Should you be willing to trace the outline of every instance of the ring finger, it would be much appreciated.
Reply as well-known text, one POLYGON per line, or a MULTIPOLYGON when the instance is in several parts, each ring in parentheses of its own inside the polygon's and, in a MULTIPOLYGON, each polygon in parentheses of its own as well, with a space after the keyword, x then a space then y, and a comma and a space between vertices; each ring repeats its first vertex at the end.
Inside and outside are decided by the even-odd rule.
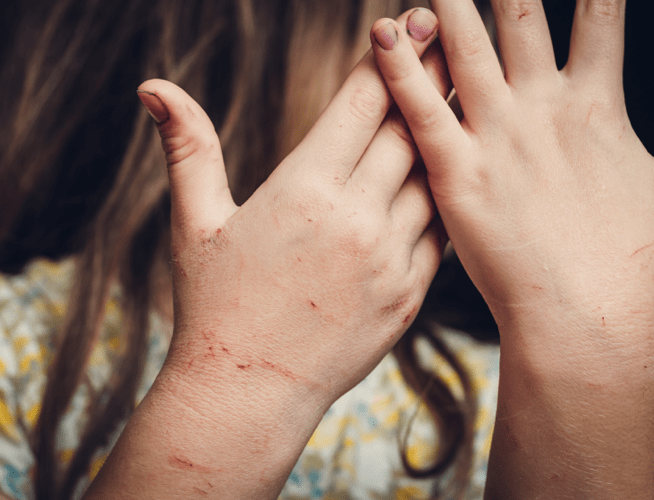
POLYGON ((414 166, 393 203, 391 209, 393 224, 403 233, 407 235, 407 243, 412 250, 418 242, 429 225, 437 214, 437 210, 427 179, 424 164, 420 158, 414 166))
POLYGON ((526 81, 539 81, 549 76, 557 75, 557 68, 547 21, 541 0, 491 0, 498 34, 498 43, 505 69, 506 82, 515 87, 526 81))

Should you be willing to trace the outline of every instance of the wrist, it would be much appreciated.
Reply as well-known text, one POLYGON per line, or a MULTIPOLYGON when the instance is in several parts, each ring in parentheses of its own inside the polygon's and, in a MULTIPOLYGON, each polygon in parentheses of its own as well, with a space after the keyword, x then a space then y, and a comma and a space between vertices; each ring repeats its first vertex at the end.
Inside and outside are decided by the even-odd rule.
POLYGON ((629 378, 641 375, 647 360, 654 356, 654 345, 650 336, 654 329, 654 299, 647 283, 634 279, 617 284, 593 284, 578 278, 572 278, 564 282, 558 280, 552 285, 545 284, 533 293, 528 300, 518 304, 495 306, 493 312, 497 321, 502 341, 501 348, 505 355, 515 360, 520 359, 535 369, 542 368, 544 373, 557 371, 572 377, 584 371, 595 376, 609 373, 618 380, 623 375, 629 378))
POLYGON ((654 477, 651 465, 654 460, 654 451, 650 444, 654 438, 651 410, 654 400, 654 354, 651 336, 652 329, 641 314, 624 314, 623 308, 608 308, 606 302, 603 306, 606 324, 592 325, 594 308, 577 309, 573 315, 572 308, 549 309, 516 315, 514 322, 505 324, 501 330, 500 378, 497 415, 490 458, 486 498, 521 499, 546 497, 551 498, 650 498, 654 477), (606 320, 610 317, 617 320, 614 325, 606 320), (516 483, 515 477, 528 478, 516 483))
POLYGON ((88 492, 86 498, 114 498, 119 491, 122 497, 137 496, 141 498, 170 498, 171 493, 189 497, 200 493, 217 498, 257 498, 272 500, 277 498, 298 459, 327 408, 293 390, 287 385, 272 383, 264 377, 234 377, 232 372, 212 369, 183 372, 176 364, 175 356, 169 356, 150 390, 129 421, 116 445, 88 492))

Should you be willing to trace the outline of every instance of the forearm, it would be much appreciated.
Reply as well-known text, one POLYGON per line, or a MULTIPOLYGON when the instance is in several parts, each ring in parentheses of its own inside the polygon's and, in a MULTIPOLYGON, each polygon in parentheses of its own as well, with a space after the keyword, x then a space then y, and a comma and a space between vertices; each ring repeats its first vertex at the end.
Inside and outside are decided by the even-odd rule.
POLYGON ((256 378, 225 369, 225 373, 202 377, 203 370, 195 370, 190 377, 180 376, 178 371, 165 365, 152 387, 129 421, 119 440, 96 478, 87 491, 84 500, 109 498, 140 499, 186 499, 190 498, 241 499, 276 499, 296 462, 327 408, 310 403, 309 398, 299 398, 290 387, 270 383, 267 377, 256 378))
MULTIPOLYGON (((485 495, 485 499, 524 500, 539 498, 573 499, 651 499, 654 492, 654 422, 651 411, 654 403, 652 328, 640 321, 634 322, 627 338, 624 326, 614 330, 602 327, 588 336, 590 327, 580 332, 583 321, 558 321, 544 312, 539 321, 535 316, 515 329, 505 329, 502 334, 499 398, 485 495), (587 342, 597 334, 597 343, 587 342)), ((625 317, 624 324, 629 326, 629 319, 625 317)))

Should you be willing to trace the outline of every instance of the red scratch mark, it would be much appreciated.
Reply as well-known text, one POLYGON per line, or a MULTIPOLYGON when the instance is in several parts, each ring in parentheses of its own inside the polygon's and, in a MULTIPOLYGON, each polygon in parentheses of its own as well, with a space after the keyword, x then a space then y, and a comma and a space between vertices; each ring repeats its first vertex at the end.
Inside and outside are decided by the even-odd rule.
POLYGON ((311 305, 313 308, 317 308, 318 307, 313 301, 309 301, 311 305))
POLYGON ((632 257, 633 257, 640 252, 644 250, 653 246, 654 246, 654 243, 652 243, 650 244, 645 246, 635 251, 631 256, 632 257))
POLYGON ((194 487, 194 491, 196 491, 204 495, 208 495, 208 492, 202 490, 196 487, 194 487))
POLYGON ((178 259, 174 258, 175 257, 173 254, 173 257, 171 261, 172 262, 176 263, 177 266, 179 270, 184 277, 187 277, 187 275, 180 263, 178 259))
POLYGON ((411 317, 413 316, 417 309, 417 306, 414 306, 414 307, 408 315, 404 318, 403 323, 404 324, 408 323, 411 317))
POLYGON ((225 346, 222 346, 221 348, 223 352, 226 352, 224 353, 230 354, 229 348, 228 350, 225 346))
POLYGON ((194 465, 190 462, 186 460, 181 459, 177 457, 173 457, 175 461, 182 465, 183 468, 192 468, 193 466, 194 465))
POLYGON ((214 231, 208 231, 200 230, 200 236, 201 240, 200 243, 205 251, 211 250, 211 245, 218 248, 224 248, 227 244, 227 239, 220 236, 223 230, 220 228, 218 228, 214 231))
POLYGON ((532 284, 532 288, 535 289, 539 290, 543 290, 543 288, 539 286, 533 285, 532 284))
POLYGON ((204 473, 209 473, 218 471, 222 470, 219 468, 217 469, 194 464, 189 460, 183 457, 175 456, 169 457, 169 463, 172 467, 183 470, 191 470, 204 473))
POLYGON ((314 390, 324 391, 328 389, 328 385, 315 381, 294 373, 290 370, 282 366, 277 365, 269 361, 260 358, 259 360, 248 365, 249 367, 253 364, 257 366, 274 372, 283 377, 291 380, 294 382, 300 383, 314 390))
POLYGON ((253 365, 249 364, 245 365, 241 365, 237 364, 237 367, 240 369, 244 369, 249 368, 253 365))
POLYGON ((187 368, 190 368, 194 360, 194 358, 192 358, 189 363, 188 362, 187 368))
POLYGON ((297 376, 289 370, 283 367, 274 364, 266 360, 262 360, 263 364, 269 369, 283 376, 292 380, 297 381, 297 376))
MULTIPOLYGON (((407 299, 402 299, 394 302, 389 305, 383 307, 382 310, 383 313, 391 313, 396 311, 400 309, 407 301, 407 299)), ((373 274, 374 273, 378 272, 373 270, 373 274)))

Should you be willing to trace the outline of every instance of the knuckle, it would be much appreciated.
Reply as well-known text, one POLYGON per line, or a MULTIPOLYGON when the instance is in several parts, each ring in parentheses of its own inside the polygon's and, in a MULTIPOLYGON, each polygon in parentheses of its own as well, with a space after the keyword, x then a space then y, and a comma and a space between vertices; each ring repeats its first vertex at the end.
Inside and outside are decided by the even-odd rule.
MULTIPOLYGON (((431 109, 426 111, 414 114, 411 118, 412 127, 415 126, 414 130, 425 131, 428 133, 435 130, 439 130, 442 123, 442 118, 436 110, 431 109)), ((441 129, 440 134, 443 133, 441 129)))
POLYGON ((173 136, 162 138, 162 148, 165 153, 167 163, 170 168, 181 163, 197 154, 200 151, 206 151, 210 156, 215 154, 216 145, 214 142, 200 138, 189 136, 184 136, 178 137, 173 136))
POLYGON ((388 84, 395 86, 411 80, 415 73, 415 67, 408 61, 400 59, 393 63, 391 66, 386 68, 384 72, 384 77, 388 84))
POLYGON ((424 289, 424 285, 418 277, 418 273, 408 273, 404 267, 402 276, 398 276, 398 279, 394 281, 395 285, 394 293, 390 301, 380 308, 383 316, 387 317, 394 318, 399 322, 406 325, 414 318, 420 307, 420 294, 418 290, 424 289))
POLYGON ((585 11, 587 18, 598 25, 613 25, 620 24, 624 21, 626 4, 625 0, 588 0, 585 11))
POLYGON ((378 86, 368 85, 361 85, 353 88, 349 100, 350 111, 356 120, 372 126, 376 127, 380 119, 385 113, 385 100, 383 92, 378 92, 378 86))
POLYGON ((517 21, 521 23, 530 22, 541 9, 541 2, 536 0, 501 0, 499 4, 499 13, 505 19, 513 21, 517 21))
POLYGON ((350 261, 354 260, 355 266, 359 267, 359 262, 367 262, 373 254, 379 243, 379 237, 373 227, 374 224, 365 224, 362 217, 358 217, 356 213, 348 214, 337 241, 338 252, 342 258, 350 261))
POLYGON ((443 39, 444 48, 447 57, 455 60, 476 58, 483 54, 486 41, 484 37, 488 37, 486 33, 479 32, 475 30, 464 30, 447 40, 443 39))

